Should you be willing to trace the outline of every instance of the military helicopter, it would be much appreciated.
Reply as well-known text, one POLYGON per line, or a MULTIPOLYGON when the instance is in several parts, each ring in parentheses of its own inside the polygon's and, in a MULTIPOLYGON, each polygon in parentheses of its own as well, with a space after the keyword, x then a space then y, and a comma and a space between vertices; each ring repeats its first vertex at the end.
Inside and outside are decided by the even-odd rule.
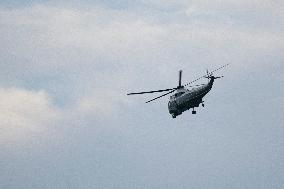
POLYGON ((182 76, 182 70, 179 71, 179 82, 177 87, 173 88, 166 89, 141 92, 128 93, 127 95, 133 95, 142 94, 153 93, 170 91, 162 95, 152 99, 146 102, 147 103, 151 102, 165 96, 175 92, 170 98, 168 104, 168 108, 169 112, 172 116, 172 118, 176 118, 176 116, 181 115, 183 112, 188 110, 192 108, 192 114, 196 114, 195 107, 199 107, 200 103, 204 108, 204 102, 202 99, 212 88, 215 79, 218 79, 223 77, 224 76, 218 77, 213 76, 213 73, 229 65, 230 64, 226 64, 210 72, 209 73, 208 69, 206 75, 200 77, 184 85, 183 86, 181 82, 182 76), (205 78, 209 79, 207 84, 203 84, 190 86, 189 85, 201 79, 205 78), (186 89, 185 86, 189 87, 193 87, 190 89, 186 89))

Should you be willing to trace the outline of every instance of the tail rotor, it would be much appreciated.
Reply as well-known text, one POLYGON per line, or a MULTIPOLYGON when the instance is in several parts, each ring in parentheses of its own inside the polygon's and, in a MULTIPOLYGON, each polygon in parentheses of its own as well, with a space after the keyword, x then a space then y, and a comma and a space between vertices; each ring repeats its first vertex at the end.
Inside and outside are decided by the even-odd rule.
POLYGON ((225 67, 229 65, 230 64, 227 64, 223 66, 218 68, 219 69, 212 70, 214 71, 209 72, 207 68, 206 73, 206 75, 204 77, 208 79, 208 80, 212 78, 213 79, 217 79, 225 77, 223 76, 216 76, 218 77, 213 76, 213 73, 219 70, 224 68, 225 67))

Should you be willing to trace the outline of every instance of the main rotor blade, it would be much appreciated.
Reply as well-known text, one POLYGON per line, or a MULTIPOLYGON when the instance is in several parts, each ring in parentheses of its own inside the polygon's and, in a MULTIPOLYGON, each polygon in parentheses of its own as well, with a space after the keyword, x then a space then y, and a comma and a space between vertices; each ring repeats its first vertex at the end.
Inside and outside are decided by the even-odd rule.
POLYGON ((188 85, 197 81, 207 76, 205 75, 203 76, 198 78, 184 85, 184 86, 188 86, 188 85))
POLYGON ((145 103, 148 103, 162 97, 174 92, 175 91, 177 90, 175 89, 171 91, 162 95, 148 101, 145 103))
POLYGON ((182 75, 182 70, 180 70, 179 73, 179 85, 177 86, 181 87, 181 83, 182 75))
POLYGON ((224 68, 225 67, 229 65, 230 64, 226 64, 212 71, 211 74, 219 70, 224 68))
POLYGON ((159 92, 163 92, 168 91, 175 90, 178 88, 172 88, 168 89, 156 90, 151 91, 139 92, 129 93, 126 95, 132 95, 141 94, 152 93, 159 92))

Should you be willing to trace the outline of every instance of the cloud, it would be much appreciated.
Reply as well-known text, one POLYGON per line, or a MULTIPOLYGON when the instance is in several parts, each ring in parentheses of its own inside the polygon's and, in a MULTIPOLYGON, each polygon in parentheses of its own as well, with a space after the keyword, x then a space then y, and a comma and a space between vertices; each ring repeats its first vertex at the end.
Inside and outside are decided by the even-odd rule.
MULTIPOLYGON (((100 5, 85 7, 54 5, 36 5, 28 7, 10 9, 0 8, 0 15, 0 37, 0 54, 3 60, 0 65, 0 84, 4 87, 17 87, 35 91, 44 90, 62 110, 82 114, 107 115, 123 104, 127 104, 137 98, 127 98, 125 94, 134 90, 145 90, 149 89, 175 87, 177 80, 177 70, 185 69, 184 82, 192 80, 199 73, 206 68, 214 68, 224 63, 232 63, 235 69, 250 68, 257 64, 259 69, 266 70, 266 65, 262 59, 268 57, 280 57, 284 46, 281 31, 269 27, 264 28, 255 21, 257 14, 261 17, 266 4, 262 4, 255 7, 250 4, 229 2, 220 7, 204 1, 192 1, 191 3, 180 1, 162 6, 165 1, 157 1, 153 4, 144 4, 139 11, 134 12, 135 4, 132 10, 124 9, 116 9, 100 5), (252 23, 256 23, 257 27, 236 16, 240 13, 235 9, 235 5, 252 23), (158 8, 169 9, 170 14, 160 14, 158 8), (148 5, 154 16, 146 13, 148 5), (251 9, 253 6, 255 11, 245 13, 247 9, 251 9)), ((272 13, 270 16, 265 14, 266 20, 274 20, 273 24, 275 28, 278 21, 272 13)), ((272 12, 275 5, 271 2, 266 11, 272 12)), ((276 59, 273 63, 278 64, 276 59)))
POLYGON ((30 91, 22 89, 12 88, 0 88, 0 126, 1 130, 0 135, 0 143, 5 142, 17 141, 24 138, 28 138, 34 135, 42 134, 48 126, 52 125, 59 116, 59 111, 53 106, 51 101, 47 94, 43 91, 30 91))
POLYGON ((43 3, 14 8, 0 8, 0 111, 0 145, 15 142, 20 145, 6 145, 0 153, 3 166, 2 188, 35 188, 50 187, 51 181, 54 187, 65 188, 89 188, 93 186, 100 188, 130 188, 145 187, 145 183, 151 188, 183 188, 188 185, 194 188, 202 188, 205 180, 217 188, 223 188, 228 185, 238 189, 241 183, 248 188, 281 184, 283 172, 281 164, 283 136, 282 119, 283 90, 279 88, 283 79, 283 26, 279 24, 283 19, 278 2, 264 3, 241 1, 161 1, 122 1, 114 5, 109 2, 87 4, 82 1, 43 3), (178 69, 184 69, 183 82, 192 80, 207 68, 212 69, 228 62, 233 64, 224 71, 225 79, 218 81, 205 100, 206 109, 199 108, 197 116, 193 116, 188 112, 174 120, 168 115, 166 99, 145 105, 143 102, 155 96, 126 96, 127 92, 174 87, 177 85, 178 69))
POLYGON ((106 90, 101 92, 98 90, 93 94, 89 94, 89 96, 85 96, 79 99, 74 107, 74 111, 82 115, 101 117, 109 118, 112 114, 114 114, 120 109, 119 105, 125 104, 130 104, 129 100, 126 98, 124 94, 118 94, 111 91, 112 90, 108 91, 106 90))
MULTIPOLYGON (((260 25, 257 27, 239 18, 233 2, 225 3, 224 7, 219 9, 211 3, 195 1, 191 3, 180 1, 161 6, 165 1, 157 1, 153 4, 144 4, 139 11, 134 12, 135 6, 130 9, 114 9, 107 6, 97 5, 89 7, 81 7, 71 6, 67 8, 61 5, 36 5, 29 7, 10 9, 0 8, 1 21, 0 38, 1 45, 0 54, 3 60, 0 65, 0 85, 7 87, 15 86, 38 91, 44 89, 57 104, 70 107, 85 112, 98 112, 95 107, 101 107, 105 110, 114 108, 125 102, 121 96, 132 90, 141 90, 167 87, 176 85, 176 72, 180 69, 185 69, 185 81, 194 79, 193 74, 197 75, 206 68, 214 68, 224 63, 231 63, 237 68, 250 67, 254 64, 264 64, 257 60, 269 55, 280 56, 284 45, 280 31, 267 28, 259 30, 260 25), (169 8, 170 14, 160 14, 158 7, 165 9, 169 8), (155 15, 151 15, 146 12, 148 5, 155 15)), ((243 13, 249 18, 255 19, 257 15, 262 15, 265 5, 255 6, 252 16, 251 12, 243 13)), ((237 3, 239 8, 245 10, 252 6, 245 3, 237 3)), ((274 20, 274 15, 267 16, 267 20, 274 20)), ((269 6, 267 12, 274 12, 269 6)), ((273 24, 278 25, 276 20, 273 24)), ((258 67, 262 69, 263 65, 258 67)))
MULTIPOLYGON (((127 65, 134 60, 141 62, 139 59, 148 60, 156 57, 161 58, 162 54, 168 53, 181 46, 187 45, 188 47, 200 44, 209 45, 232 43, 238 44, 239 39, 247 42, 247 44, 253 44, 262 38, 268 39, 271 34, 277 37, 271 38, 272 42, 277 42, 281 36, 279 32, 270 30, 258 31, 251 25, 241 21, 235 17, 231 17, 227 12, 220 11, 213 9, 213 15, 223 19, 209 19, 212 15, 207 16, 203 9, 205 2, 198 6, 193 3, 194 11, 196 16, 187 15, 188 10, 182 10, 184 14, 179 14, 173 13, 176 17, 169 19, 167 23, 159 22, 153 22, 150 16, 145 16, 138 13, 134 14, 126 10, 114 10, 103 7, 95 7, 88 9, 82 9, 46 6, 36 6, 23 9, 7 10, 1 10, 1 24, 4 26, 1 32, 5 38, 0 39, 6 44, 5 48, 11 54, 11 49, 17 56, 22 55, 23 59, 34 64, 31 70, 35 67, 49 69, 54 65, 60 69, 65 65, 78 64, 92 67, 98 64, 108 64, 115 61, 118 63, 127 65), (223 23, 224 19, 228 19, 228 22, 223 23), (255 34, 260 36, 252 38, 255 34), (204 14, 205 18, 199 16, 204 14)), ((159 15, 166 19, 169 15, 159 15)), ((258 9, 257 9, 253 14, 258 15, 258 9)), ((167 54, 167 56, 174 57, 174 54, 167 54)), ((212 10, 211 5, 207 9, 212 10)), ((250 12, 246 16, 251 17, 250 12)), ((229 11, 234 7, 230 6, 229 11)))
POLYGON ((90 120, 93 121, 106 119, 116 111, 119 109, 118 104, 125 103, 129 103, 128 100, 121 95, 112 94, 109 92, 105 94, 101 92, 97 92, 88 96, 85 96, 80 98, 70 106, 63 108, 54 105, 53 100, 45 91, 34 91, 17 88, 0 88, 0 126, 1 130, 0 135, 0 144, 2 143, 17 142, 25 140, 31 137, 37 137, 43 134, 53 132, 56 127, 60 130, 62 129, 66 129, 66 125, 71 123, 84 124, 88 123, 90 120))
MULTIPOLYGON (((105 94, 125 94, 127 90, 135 90, 139 82, 139 89, 161 88, 176 85, 176 72, 180 69, 187 69, 191 77, 184 77, 185 81, 193 79, 193 74, 199 73, 206 68, 213 68, 229 62, 239 69, 253 65, 263 56, 273 55, 279 57, 284 46, 281 31, 265 27, 269 20, 276 26, 283 17, 276 19, 274 15, 265 15, 266 21, 256 26, 249 23, 256 23, 258 15, 262 20, 262 14, 266 4, 259 5, 251 12, 245 10, 253 6, 244 2, 235 4, 234 2, 225 3, 223 8, 204 1, 192 1, 191 3, 180 1, 163 6, 164 1, 157 1, 153 4, 144 4, 139 11, 134 12, 135 6, 130 9, 114 9, 107 6, 97 5, 89 7, 83 7, 55 5, 36 5, 29 7, 10 9, 0 8, 1 21, 0 38, 1 45, 0 54, 3 60, 0 65, 0 85, 8 87, 13 86, 39 90, 44 89, 55 99, 56 103, 74 106, 80 99, 93 98, 92 95, 100 91, 105 94), (160 14, 158 7, 162 8, 171 7, 170 14, 160 14), (151 7, 153 15, 145 13, 147 5, 151 7), (242 16, 238 17, 239 13, 234 6, 240 7, 242 16), (241 18, 245 15, 246 20, 241 18)), ((273 13, 274 4, 272 2, 266 11, 273 13)), ((101 97, 104 102, 115 98, 101 97)))

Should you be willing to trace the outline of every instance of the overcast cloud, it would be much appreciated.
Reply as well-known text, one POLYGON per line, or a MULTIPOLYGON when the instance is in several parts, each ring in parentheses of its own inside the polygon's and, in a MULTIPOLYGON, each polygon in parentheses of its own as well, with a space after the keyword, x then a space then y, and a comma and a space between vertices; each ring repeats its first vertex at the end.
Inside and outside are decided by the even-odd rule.
POLYGON ((283 55, 284 45, 284 5, 282 1, 178 1, 170 2, 161 0, 153 1, 38 1, 1 1, 0 6, 0 139, 0 188, 180 188, 284 188, 284 181, 284 136, 283 120, 284 102, 284 61, 283 55), (143 103, 155 96, 126 96, 127 92, 175 87, 177 83, 179 69, 183 69, 183 83, 188 82, 205 73, 206 68, 213 69, 229 62, 229 67, 215 74, 226 76, 216 82, 213 89, 205 99, 205 108, 198 108, 195 116, 189 111, 173 120, 167 110, 167 97, 149 104, 143 103))

